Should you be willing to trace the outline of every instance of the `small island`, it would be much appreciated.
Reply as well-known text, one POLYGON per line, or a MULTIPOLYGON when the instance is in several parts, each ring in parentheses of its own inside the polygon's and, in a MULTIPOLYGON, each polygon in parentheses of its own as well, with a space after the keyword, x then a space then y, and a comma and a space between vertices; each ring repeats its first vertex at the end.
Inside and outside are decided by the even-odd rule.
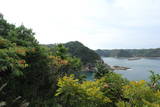
POLYGON ((134 60, 140 60, 142 58, 138 57, 131 57, 133 58, 129 58, 127 59, 131 61, 134 60))
POLYGON ((111 66, 111 69, 114 70, 126 70, 131 69, 131 68, 120 66, 111 66))

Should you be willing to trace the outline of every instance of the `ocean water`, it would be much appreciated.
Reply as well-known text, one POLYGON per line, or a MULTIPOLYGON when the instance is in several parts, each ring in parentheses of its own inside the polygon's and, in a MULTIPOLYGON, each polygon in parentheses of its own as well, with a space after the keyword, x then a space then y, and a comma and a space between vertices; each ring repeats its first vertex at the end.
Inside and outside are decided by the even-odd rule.
POLYGON ((121 74, 121 75, 129 80, 149 80, 149 77, 151 73, 149 71, 151 70, 156 72, 154 73, 160 73, 160 60, 159 56, 158 58, 142 58, 138 60, 128 60, 128 58, 117 58, 107 57, 103 57, 104 62, 112 66, 119 65, 117 66, 122 66, 132 68, 128 70, 115 70, 114 72, 121 74))
MULTIPOLYGON (((104 62, 112 66, 122 66, 132 68, 128 70, 117 70, 113 71, 115 72, 122 75, 123 77, 128 79, 129 80, 146 80, 148 81, 151 74, 149 71, 151 70, 155 72, 155 73, 159 73, 160 75, 160 58, 142 58, 138 60, 128 60, 128 58, 119 58, 107 57, 103 57, 101 58, 105 61, 104 62)), ((94 78, 94 73, 89 72, 85 74, 87 74, 87 80, 93 80, 94 78)))

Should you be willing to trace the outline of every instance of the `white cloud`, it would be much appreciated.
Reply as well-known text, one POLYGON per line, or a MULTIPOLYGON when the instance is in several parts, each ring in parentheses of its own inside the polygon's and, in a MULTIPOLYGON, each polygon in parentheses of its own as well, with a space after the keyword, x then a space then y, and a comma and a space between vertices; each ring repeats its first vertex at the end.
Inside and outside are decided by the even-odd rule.
MULTIPOLYGON (((57 43, 70 41, 77 40, 84 43, 91 48, 133 48, 143 47, 145 48, 150 46, 146 45, 145 40, 148 41, 145 36, 152 38, 157 38, 160 31, 154 29, 160 28, 160 15, 159 13, 160 9, 159 4, 160 6, 160 0, 100 0, 102 1, 96 0, 13 0, 0 0, 0 11, 4 14, 6 19, 10 22, 19 25, 23 22, 24 25, 30 28, 33 28, 33 31, 36 32, 36 38, 42 43, 57 43), (139 37, 144 40, 144 42, 139 41, 139 37), (136 40, 136 44, 131 40, 136 40)), ((159 44, 156 42, 158 48, 159 44)))

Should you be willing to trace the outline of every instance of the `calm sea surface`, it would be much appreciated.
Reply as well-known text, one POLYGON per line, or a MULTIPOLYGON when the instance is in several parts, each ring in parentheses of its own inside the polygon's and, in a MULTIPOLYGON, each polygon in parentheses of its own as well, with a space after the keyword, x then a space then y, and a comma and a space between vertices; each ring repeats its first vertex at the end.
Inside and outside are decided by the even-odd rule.
POLYGON ((143 58, 139 60, 129 60, 126 58, 115 58, 107 57, 103 57, 104 62, 108 64, 113 66, 114 65, 122 66, 131 68, 131 70, 117 70, 113 71, 116 72, 120 74, 122 74, 122 76, 130 80, 148 80, 149 75, 150 77, 150 72, 147 72, 151 70, 152 70, 156 72, 156 73, 160 73, 160 58, 143 58))
MULTIPOLYGON (((126 58, 117 58, 107 57, 103 57, 104 62, 112 66, 119 65, 117 66, 122 66, 132 68, 128 70, 117 70, 113 71, 116 72, 120 74, 124 77, 130 80, 148 80, 149 75, 150 77, 150 72, 148 71, 152 70, 156 72, 156 73, 160 73, 160 58, 144 58, 137 60, 129 60, 126 58)), ((87 76, 88 74, 87 78, 88 80, 92 80, 93 79, 93 75, 95 74, 91 73, 88 73, 87 76)))

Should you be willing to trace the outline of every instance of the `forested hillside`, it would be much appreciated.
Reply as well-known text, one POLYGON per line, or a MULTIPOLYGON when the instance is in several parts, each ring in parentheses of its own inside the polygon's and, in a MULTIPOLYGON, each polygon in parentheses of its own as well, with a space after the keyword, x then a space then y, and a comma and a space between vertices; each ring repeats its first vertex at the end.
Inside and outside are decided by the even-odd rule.
MULTIPOLYGON (((70 41, 72 42, 64 43, 63 44, 68 51, 70 55, 76 57, 80 59, 84 65, 89 64, 94 64, 98 61, 101 61, 102 60, 98 54, 93 50, 92 50, 85 46, 81 43, 77 41, 70 41)), ((50 48, 51 48, 51 50, 52 50, 53 53, 54 51, 54 49, 52 49, 53 48, 55 47, 53 46, 57 46, 53 44, 49 44, 49 45, 46 46, 50 48)))
POLYGON ((101 60, 100 56, 94 51, 85 46, 81 43, 77 41, 73 42, 69 42, 63 45, 67 48, 68 48, 68 52, 72 55, 81 59, 81 60, 84 64, 91 63, 95 64, 96 62, 101 60))
POLYGON ((110 57, 160 57, 160 48, 156 48, 158 49, 120 49, 106 50, 100 50, 102 49, 96 50, 97 54, 101 55, 99 56, 110 57))
POLYGON ((50 48, 40 45, 36 39, 34 38, 34 34, 32 30, 27 28, 23 25, 19 26, 18 27, 14 25, 9 23, 0 14, 0 107, 160 107, 160 75, 153 72, 151 72, 150 81, 148 82, 143 80, 139 81, 130 81, 111 71, 101 62, 96 62, 100 57, 92 51, 78 42, 72 42, 65 45, 61 44, 51 45, 50 48), (87 81, 81 73, 81 70, 84 63, 87 63, 91 61, 95 63, 97 70, 94 72, 95 76, 93 81, 87 81), (93 57, 85 59, 87 58, 83 55, 91 56, 93 57), (71 48, 70 47, 77 45, 76 47, 71 48), (70 48, 69 50, 65 47, 70 48))

